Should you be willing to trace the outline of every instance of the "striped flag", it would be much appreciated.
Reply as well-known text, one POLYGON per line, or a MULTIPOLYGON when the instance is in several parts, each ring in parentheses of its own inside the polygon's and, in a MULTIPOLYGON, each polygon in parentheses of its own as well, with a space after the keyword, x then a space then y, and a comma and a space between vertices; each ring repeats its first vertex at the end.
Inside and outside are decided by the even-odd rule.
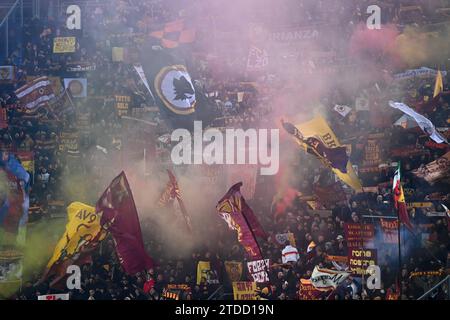
POLYGON ((15 93, 20 102, 21 105, 25 108, 27 112, 33 112, 40 106, 46 104, 50 100, 55 97, 51 84, 50 80, 46 77, 40 77, 31 81, 33 82, 28 83, 15 91, 15 93))
POLYGON ((162 29, 155 31, 151 32, 150 36, 161 40, 161 45, 165 48, 176 48, 181 44, 185 44, 194 42, 196 37, 196 30, 193 28, 187 27, 184 20, 180 19, 180 20, 173 21, 165 24, 162 29))
POLYGON ((401 183, 400 166, 400 162, 393 178, 393 188, 395 208, 398 210, 399 220, 413 233, 413 227, 410 221, 407 210, 407 206, 405 200, 403 189, 401 183))

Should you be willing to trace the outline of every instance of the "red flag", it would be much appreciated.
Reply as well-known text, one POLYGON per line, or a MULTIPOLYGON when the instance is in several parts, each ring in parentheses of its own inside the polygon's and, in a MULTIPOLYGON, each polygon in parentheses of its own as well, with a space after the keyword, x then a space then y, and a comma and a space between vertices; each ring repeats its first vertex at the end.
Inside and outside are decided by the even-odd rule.
POLYGON ((101 220, 101 224, 107 228, 115 240, 116 250, 120 262, 126 273, 130 274, 134 274, 153 267, 153 260, 148 255, 145 250, 137 211, 131 191, 125 174, 122 170, 121 174, 114 179, 97 202, 96 207, 97 212, 103 212, 101 220))
POLYGON ((230 229, 238 231, 238 241, 242 244, 249 255, 254 260, 262 259, 262 254, 256 239, 257 236, 262 238, 267 239, 267 236, 252 210, 247 204, 243 196, 241 195, 240 190, 243 182, 239 182, 231 187, 222 199, 218 203, 216 207, 219 214, 227 223, 230 229))

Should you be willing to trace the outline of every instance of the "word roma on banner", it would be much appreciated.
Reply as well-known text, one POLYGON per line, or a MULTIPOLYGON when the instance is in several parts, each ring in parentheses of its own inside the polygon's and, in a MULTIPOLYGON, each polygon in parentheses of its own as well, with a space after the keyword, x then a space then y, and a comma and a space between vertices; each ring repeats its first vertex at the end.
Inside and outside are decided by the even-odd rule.
POLYGON ((349 253, 348 258, 350 271, 354 274, 363 275, 367 273, 366 270, 368 266, 377 264, 377 250, 373 249, 349 249, 349 253))

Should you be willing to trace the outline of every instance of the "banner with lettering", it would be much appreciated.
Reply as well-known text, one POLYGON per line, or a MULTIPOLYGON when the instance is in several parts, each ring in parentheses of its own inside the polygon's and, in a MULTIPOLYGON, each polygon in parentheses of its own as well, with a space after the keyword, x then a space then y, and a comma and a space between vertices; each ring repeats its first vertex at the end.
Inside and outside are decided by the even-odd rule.
POLYGON ((369 167, 378 166, 382 161, 381 148, 379 144, 379 141, 375 139, 368 139, 365 145, 364 149, 363 166, 365 167, 369 167))
POLYGON ((367 270, 368 266, 377 264, 377 249, 348 249, 348 263, 350 270, 352 274, 365 275, 367 270))
POLYGON ((79 136, 78 132, 61 132, 60 137, 59 146, 59 150, 73 156, 75 156, 79 155, 79 136))
POLYGON ((76 48, 76 38, 74 37, 55 37, 53 43, 53 53, 71 53, 75 52, 76 48))
POLYGON ((328 269, 320 268, 316 265, 310 279, 312 284, 317 290, 324 291, 328 291, 337 288, 351 273, 344 271, 339 271, 328 269))
POLYGON ((300 279, 299 286, 298 296, 299 300, 317 300, 317 297, 322 294, 322 292, 316 289, 312 284, 310 279, 300 279))
POLYGON ((247 262, 247 266, 249 273, 252 277, 255 282, 260 283, 264 283, 269 282, 269 278, 268 273, 270 269, 270 259, 261 259, 263 260, 259 260, 247 262))
POLYGON ((380 221, 383 234, 383 242, 386 243, 393 244, 397 244, 398 242, 398 220, 391 220, 381 219, 380 221))
POLYGON ((233 289, 233 294, 234 300, 256 300, 256 294, 257 286, 255 282, 234 282, 232 283, 233 289))
POLYGON ((284 27, 277 30, 269 31, 267 34, 267 41, 271 41, 281 43, 288 43, 310 41, 317 40, 320 34, 319 29, 314 27, 307 28, 303 27, 284 27))
POLYGON ((450 177, 450 151, 443 156, 434 161, 427 164, 423 164, 417 169, 413 171, 414 175, 425 180, 432 185, 436 182, 440 180, 448 180, 450 177))
POLYGON ((347 241, 347 248, 356 248, 373 247, 374 236, 375 234, 374 229, 374 225, 372 224, 348 223, 344 223, 344 230, 345 238, 347 241))
POLYGON ((118 116, 128 115, 130 103, 131 103, 131 97, 126 95, 116 95, 115 98, 115 104, 118 116))

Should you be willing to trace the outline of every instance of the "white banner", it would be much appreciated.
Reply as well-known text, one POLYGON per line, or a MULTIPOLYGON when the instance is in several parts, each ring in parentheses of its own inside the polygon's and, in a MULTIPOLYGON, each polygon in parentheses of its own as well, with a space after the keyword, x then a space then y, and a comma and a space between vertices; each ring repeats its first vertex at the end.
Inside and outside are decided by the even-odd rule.
POLYGON ((339 113, 342 117, 346 117, 351 111, 353 109, 345 105, 335 105, 334 110, 339 113))
MULTIPOLYGON (((408 70, 405 72, 393 75, 394 79, 399 80, 404 80, 413 78, 418 77, 434 77, 437 75, 438 71, 425 67, 420 67, 422 68, 412 70, 408 70)), ((441 71, 442 76, 446 76, 447 72, 445 71, 441 71)))
POLYGON ((447 143, 446 139, 438 132, 433 124, 429 119, 418 113, 405 104, 404 103, 389 101, 390 107, 401 110, 401 111, 410 116, 414 119, 423 131, 429 135, 431 139, 438 143, 447 143))
POLYGON ((325 291, 337 288, 350 274, 350 273, 343 271, 339 271, 327 269, 320 269, 317 265, 314 269, 310 280, 312 284, 316 289, 325 291))
POLYGON ((65 294, 58 294, 40 295, 38 296, 38 300, 69 300, 69 293, 65 294))
POLYGON ((269 282, 269 278, 268 273, 270 264, 270 260, 268 259, 262 259, 264 260, 259 260, 247 262, 247 267, 250 274, 252 275, 254 282, 260 283, 269 282))
POLYGON ((155 100, 154 96, 150 88, 149 84, 142 67, 141 65, 134 65, 134 67, 140 78, 143 83, 154 100, 155 100))

